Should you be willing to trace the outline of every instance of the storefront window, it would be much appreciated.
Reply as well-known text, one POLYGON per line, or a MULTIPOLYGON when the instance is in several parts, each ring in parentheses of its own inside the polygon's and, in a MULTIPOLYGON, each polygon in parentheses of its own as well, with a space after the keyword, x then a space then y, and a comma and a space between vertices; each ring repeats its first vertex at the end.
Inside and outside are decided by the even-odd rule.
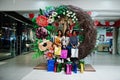
POLYGON ((102 27, 101 28, 97 28, 97 44, 96 42, 97 47, 97 51, 105 52, 103 51, 109 52, 112 47, 113 34, 112 30, 113 32, 113 28, 111 27, 107 28, 106 26, 106 28, 102 27))
POLYGON ((0 59, 5 59, 6 58, 13 57, 15 53, 15 44, 16 38, 15 33, 15 29, 8 27, 1 27, 0 31, 1 29, 0 33, 1 35, 0 38, 0 59))
POLYGON ((0 60, 6 59, 9 58, 14 57, 16 52, 16 21, 15 20, 11 18, 7 15, 1 12, 0 13, 0 60))

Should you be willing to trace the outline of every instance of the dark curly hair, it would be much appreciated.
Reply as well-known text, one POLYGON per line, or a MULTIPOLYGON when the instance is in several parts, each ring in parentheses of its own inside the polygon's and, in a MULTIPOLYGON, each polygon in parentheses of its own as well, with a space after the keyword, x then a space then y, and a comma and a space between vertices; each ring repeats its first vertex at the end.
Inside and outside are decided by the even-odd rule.
POLYGON ((63 35, 63 34, 62 30, 59 30, 57 32, 57 37, 59 32, 60 31, 61 32, 61 36, 60 37, 64 36, 63 35))
POLYGON ((65 35, 66 36, 67 36, 67 32, 71 30, 67 29, 66 28, 65 35))

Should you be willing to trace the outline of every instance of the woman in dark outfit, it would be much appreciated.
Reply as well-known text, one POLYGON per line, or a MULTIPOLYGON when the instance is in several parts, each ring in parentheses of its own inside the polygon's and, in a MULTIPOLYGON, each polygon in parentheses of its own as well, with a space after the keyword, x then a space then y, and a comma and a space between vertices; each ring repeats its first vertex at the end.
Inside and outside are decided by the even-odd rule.
MULTIPOLYGON (((71 49, 73 48, 75 48, 73 49, 78 48, 78 41, 77 34, 75 30, 72 31, 72 36, 70 38, 70 43, 71 49)), ((71 61, 75 62, 75 61, 79 59, 77 58, 71 58, 71 61)))

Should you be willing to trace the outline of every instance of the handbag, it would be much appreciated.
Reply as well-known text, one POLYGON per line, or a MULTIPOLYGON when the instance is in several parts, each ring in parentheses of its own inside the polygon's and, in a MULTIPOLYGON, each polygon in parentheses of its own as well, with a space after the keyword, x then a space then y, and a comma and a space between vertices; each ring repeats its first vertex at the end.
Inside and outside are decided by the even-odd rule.
POLYGON ((71 57, 74 58, 78 58, 78 49, 77 48, 73 49, 75 48, 71 48, 71 57))
POLYGON ((61 55, 61 47, 55 47, 54 52, 55 55, 61 55))
POLYGON ((67 57, 68 51, 66 50, 61 50, 61 58, 66 59, 67 57))

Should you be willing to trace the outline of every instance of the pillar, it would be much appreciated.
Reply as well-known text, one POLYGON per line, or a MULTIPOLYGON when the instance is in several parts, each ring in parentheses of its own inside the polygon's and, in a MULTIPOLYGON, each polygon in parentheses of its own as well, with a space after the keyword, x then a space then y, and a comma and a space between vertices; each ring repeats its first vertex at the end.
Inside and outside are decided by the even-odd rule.
POLYGON ((118 30, 118 34, 117 45, 117 49, 119 55, 120 53, 120 27, 118 30))
POLYGON ((112 54, 117 54, 117 28, 114 27, 113 30, 113 50, 112 54))

